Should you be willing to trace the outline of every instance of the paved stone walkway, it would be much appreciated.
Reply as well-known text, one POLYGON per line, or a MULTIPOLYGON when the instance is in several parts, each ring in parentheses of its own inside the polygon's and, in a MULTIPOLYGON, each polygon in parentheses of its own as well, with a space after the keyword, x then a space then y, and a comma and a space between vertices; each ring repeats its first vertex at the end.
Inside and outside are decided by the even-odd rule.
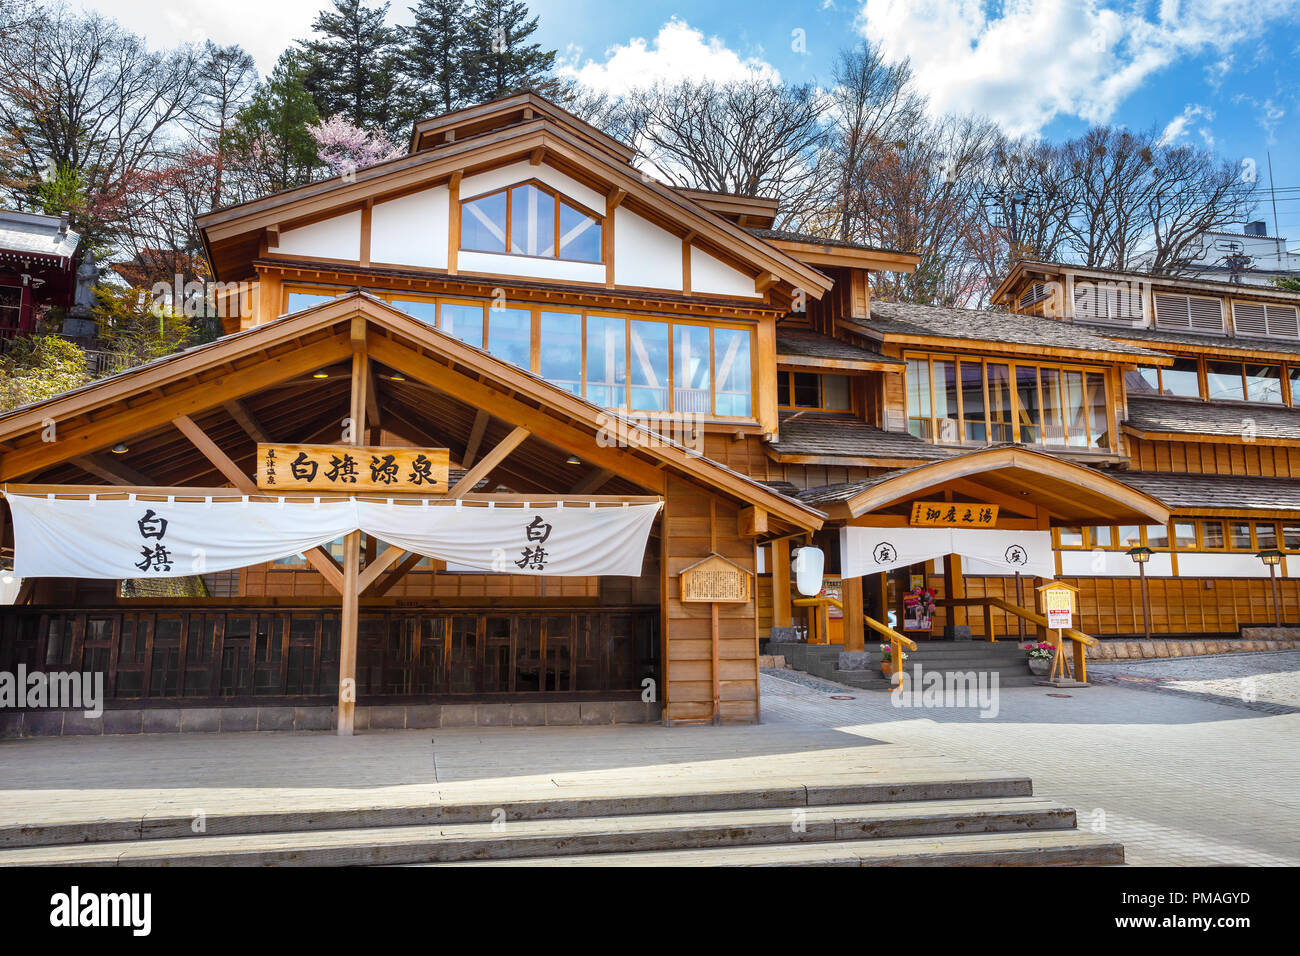
POLYGON ((1281 652, 1226 656, 1218 659, 1141 661, 1106 666, 1107 682, 1069 691, 1034 687, 1002 689, 996 718, 982 719, 974 709, 906 709, 893 707, 889 694, 828 685, 810 686, 766 673, 762 678, 763 716, 770 723, 820 724, 859 736, 954 758, 973 767, 1012 769, 1032 776, 1036 794, 1077 808, 1081 827, 1107 833, 1125 844, 1128 862, 1141 865, 1300 865, 1300 700, 1293 692, 1298 653, 1281 652), (1239 700, 1201 694, 1211 684, 1237 692, 1251 679, 1282 713, 1263 713, 1238 706, 1239 700), (1143 676, 1147 670, 1197 685, 1197 691, 1146 692, 1161 685, 1111 682, 1111 677, 1143 676), (833 700, 830 693, 853 696, 853 700, 833 700))
POLYGON ((1090 678, 1105 682, 1197 696, 1265 713, 1290 713, 1300 709, 1300 650, 1278 652, 1230 654, 1205 657, 1113 662, 1089 664, 1090 678))

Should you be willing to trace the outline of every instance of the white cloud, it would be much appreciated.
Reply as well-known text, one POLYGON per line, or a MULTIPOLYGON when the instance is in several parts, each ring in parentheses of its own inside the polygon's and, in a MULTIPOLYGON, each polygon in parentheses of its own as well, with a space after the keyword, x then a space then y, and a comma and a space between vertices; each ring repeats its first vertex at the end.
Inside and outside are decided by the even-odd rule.
POLYGON ((979 0, 862 0, 858 23, 861 34, 881 44, 892 57, 910 56, 920 87, 929 94, 936 112, 973 111, 985 114, 1015 134, 1035 134, 1058 115, 1076 116, 1090 122, 1107 122, 1126 97, 1179 58, 1211 51, 1220 55, 1223 73, 1231 66, 1227 51, 1241 42, 1257 39, 1279 19, 1296 17, 1295 0, 1254 0, 1247 10, 1241 0, 1164 0, 1156 6, 1139 2, 1110 4, 1097 0, 1007 0, 996 8, 979 0))
POLYGON ((1213 122, 1215 115, 1214 111, 1199 104, 1187 104, 1181 113, 1170 121, 1163 130, 1160 140, 1162 144, 1173 145, 1187 137, 1188 133, 1193 127, 1207 147, 1213 147, 1214 141, 1212 130, 1207 124, 1213 122))
POLYGON ((706 37, 703 32, 674 17, 665 23, 651 41, 639 37, 606 49, 603 63, 590 59, 581 64, 577 56, 559 64, 557 71, 561 76, 570 77, 593 89, 615 95, 622 94, 635 87, 651 85, 659 81, 668 82, 710 79, 722 81, 740 78, 755 73, 777 80, 780 73, 759 57, 742 57, 730 49, 717 37, 706 37))

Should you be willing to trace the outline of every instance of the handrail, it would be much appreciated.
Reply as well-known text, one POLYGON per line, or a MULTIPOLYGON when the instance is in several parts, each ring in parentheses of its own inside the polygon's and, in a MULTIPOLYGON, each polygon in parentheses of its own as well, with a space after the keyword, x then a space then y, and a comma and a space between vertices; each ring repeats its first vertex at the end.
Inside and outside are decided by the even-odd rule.
MULTIPOLYGON (((1047 628, 1049 625, 1046 617, 1038 613, 1016 605, 1002 598, 988 596, 983 598, 939 599, 935 603, 941 606, 991 606, 1020 617, 1037 625, 1047 628)), ((1096 639, 1074 628, 1061 629, 1064 636, 1089 646, 1098 646, 1096 639)))
MULTIPOLYGON (((864 613, 863 617, 867 627, 888 638, 891 648, 891 683, 896 685, 900 682, 902 655, 903 648, 917 651, 917 645, 914 641, 885 624, 874 619, 864 613)), ((828 596, 821 596, 814 598, 795 599, 792 604, 798 606, 834 606, 843 611, 845 606, 841 600, 828 596)))

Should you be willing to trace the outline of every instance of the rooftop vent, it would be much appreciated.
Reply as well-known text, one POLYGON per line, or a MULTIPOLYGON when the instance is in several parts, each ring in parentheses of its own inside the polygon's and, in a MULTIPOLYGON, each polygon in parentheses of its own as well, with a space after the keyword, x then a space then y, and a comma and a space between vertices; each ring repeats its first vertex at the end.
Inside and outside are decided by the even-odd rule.
POLYGON ((1265 221, 1254 221, 1246 224, 1245 229, 1245 234, 1255 236, 1267 236, 1266 225, 1265 221))

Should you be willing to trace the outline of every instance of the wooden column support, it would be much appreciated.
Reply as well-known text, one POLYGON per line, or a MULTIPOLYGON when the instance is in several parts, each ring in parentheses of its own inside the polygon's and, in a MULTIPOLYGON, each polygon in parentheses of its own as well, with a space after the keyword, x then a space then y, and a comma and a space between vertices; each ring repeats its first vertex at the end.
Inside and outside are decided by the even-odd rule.
POLYGON ((865 650, 865 615, 862 576, 842 579, 842 591, 843 613, 842 625, 843 635, 843 651, 848 652, 860 652, 865 650))
POLYGON ((790 585, 790 550, 788 537, 771 541, 770 549, 771 555, 771 575, 773 591, 773 627, 790 627, 792 623, 792 611, 790 585))
POLYGON ((340 623, 339 690, 337 721, 337 735, 350 737, 354 731, 356 693, 356 668, 358 629, 360 553, 361 531, 353 531, 344 538, 345 552, 340 623))

